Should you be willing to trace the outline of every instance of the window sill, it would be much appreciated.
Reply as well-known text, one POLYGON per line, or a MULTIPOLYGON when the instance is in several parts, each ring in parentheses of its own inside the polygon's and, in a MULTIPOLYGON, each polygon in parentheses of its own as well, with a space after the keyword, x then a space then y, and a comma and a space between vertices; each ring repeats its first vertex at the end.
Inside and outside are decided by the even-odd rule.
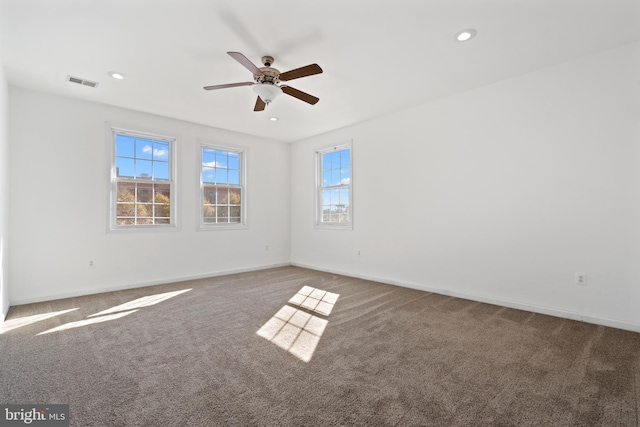
POLYGON ((316 223, 313 228, 320 230, 324 229, 331 230, 353 230, 353 225, 352 223, 344 224, 345 225, 332 224, 316 223))
POLYGON ((198 231, 213 231, 234 230, 240 230, 249 229, 248 225, 244 224, 201 224, 198 229, 198 231))
POLYGON ((133 225, 129 226, 124 226, 120 227, 114 226, 110 226, 106 232, 119 234, 120 233, 135 233, 174 232, 179 231, 179 227, 175 225, 133 225))

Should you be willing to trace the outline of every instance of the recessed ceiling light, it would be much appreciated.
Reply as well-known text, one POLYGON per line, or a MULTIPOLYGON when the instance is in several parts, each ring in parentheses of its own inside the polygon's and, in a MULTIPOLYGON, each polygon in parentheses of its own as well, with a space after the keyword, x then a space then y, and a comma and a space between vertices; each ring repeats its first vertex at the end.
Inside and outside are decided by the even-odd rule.
POLYGON ((119 80, 123 80, 125 77, 125 75, 120 73, 111 71, 111 72, 106 73, 113 78, 119 80))
POLYGON ((277 117, 270 117, 269 120, 272 121, 276 121, 280 119, 277 117))
POLYGON ((476 30, 472 29, 466 29, 461 31, 456 34, 455 39, 460 42, 468 41, 469 40, 476 36, 477 32, 476 30))

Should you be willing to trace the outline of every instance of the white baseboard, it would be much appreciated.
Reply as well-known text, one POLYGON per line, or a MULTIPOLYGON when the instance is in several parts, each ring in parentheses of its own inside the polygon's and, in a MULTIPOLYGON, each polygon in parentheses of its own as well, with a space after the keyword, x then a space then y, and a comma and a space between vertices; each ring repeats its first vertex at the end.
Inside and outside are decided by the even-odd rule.
POLYGON ((89 290, 81 290, 51 294, 30 298, 22 298, 10 301, 11 306, 21 305, 67 298, 83 296, 122 290, 146 287, 172 283, 227 275, 268 269, 280 267, 290 266, 291 264, 287 262, 285 263, 271 264, 245 268, 229 270, 186 276, 168 278, 159 280, 107 287, 96 288, 89 290))
MULTIPOLYGON (((631 323, 623 321, 582 314, 550 307, 540 306, 522 302, 501 299, 431 287, 419 284, 408 283, 384 278, 368 276, 314 266, 296 262, 266 265, 187 276, 176 277, 159 280, 117 286, 92 289, 88 292, 84 290, 66 292, 31 298, 12 300, 10 306, 19 305, 102 293, 171 283, 248 272, 288 266, 293 266, 376 282, 465 299, 542 314, 626 330, 640 333, 640 324, 631 323)), ((9 310, 9 304, 0 312, 0 326, 9 310)))
POLYGON ((640 332, 640 324, 631 323, 623 321, 587 315, 569 311, 554 308, 535 305, 527 303, 494 298, 481 295, 457 292, 416 284, 401 282, 394 280, 368 276, 339 271, 301 263, 291 262, 291 265, 303 268, 335 274, 366 280, 439 294, 475 301, 511 308, 568 319, 626 330, 636 332, 640 332))

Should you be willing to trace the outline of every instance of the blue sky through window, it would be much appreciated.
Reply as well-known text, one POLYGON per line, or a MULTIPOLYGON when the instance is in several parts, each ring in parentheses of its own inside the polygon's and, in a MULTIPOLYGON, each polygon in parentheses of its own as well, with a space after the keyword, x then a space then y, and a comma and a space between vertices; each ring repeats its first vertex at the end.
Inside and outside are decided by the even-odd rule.
POLYGON ((132 177, 144 179, 165 180, 169 180, 170 175, 169 166, 169 143, 165 141, 154 140, 150 139, 118 134, 116 137, 116 161, 117 175, 120 177, 132 177))
POLYGON ((216 184, 240 185, 240 157, 239 153, 209 148, 202 148, 202 177, 203 183, 216 184))
POLYGON ((350 164, 350 149, 342 149, 344 150, 335 151, 328 153, 322 154, 322 172, 323 186, 349 185, 351 177, 350 164))

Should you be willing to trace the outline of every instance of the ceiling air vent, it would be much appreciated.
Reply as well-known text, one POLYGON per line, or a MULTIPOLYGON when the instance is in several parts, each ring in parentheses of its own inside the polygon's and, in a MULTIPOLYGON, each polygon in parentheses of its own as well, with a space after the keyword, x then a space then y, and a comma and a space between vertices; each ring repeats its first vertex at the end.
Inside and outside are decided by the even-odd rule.
POLYGON ((71 76, 67 76, 67 80, 70 82, 94 88, 98 86, 99 83, 76 77, 71 76))

